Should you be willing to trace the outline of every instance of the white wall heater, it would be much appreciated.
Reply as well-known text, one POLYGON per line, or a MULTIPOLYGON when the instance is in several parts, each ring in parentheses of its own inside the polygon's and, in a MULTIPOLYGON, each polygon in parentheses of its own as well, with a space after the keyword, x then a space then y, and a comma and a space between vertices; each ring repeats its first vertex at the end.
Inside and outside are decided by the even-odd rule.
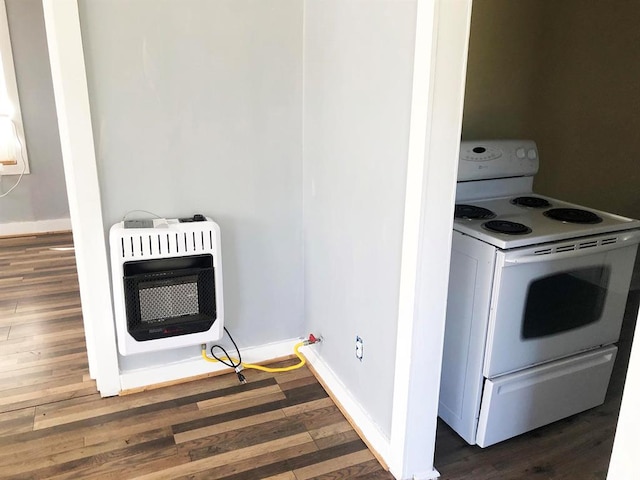
POLYGON ((218 225, 210 219, 198 214, 191 218, 177 219, 133 220, 116 223, 110 230, 110 249, 115 316, 118 350, 123 356, 200 344, 218 340, 222 336, 224 319, 221 256, 220 230, 218 225))

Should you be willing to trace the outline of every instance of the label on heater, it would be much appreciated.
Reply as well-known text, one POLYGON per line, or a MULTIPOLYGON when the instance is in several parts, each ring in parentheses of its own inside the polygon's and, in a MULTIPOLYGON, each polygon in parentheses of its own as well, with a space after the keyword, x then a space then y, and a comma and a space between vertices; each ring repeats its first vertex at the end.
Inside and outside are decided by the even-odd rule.
POLYGON ((128 229, 137 228, 154 228, 154 221, 151 219, 140 219, 138 220, 125 220, 124 223, 124 228, 128 229))

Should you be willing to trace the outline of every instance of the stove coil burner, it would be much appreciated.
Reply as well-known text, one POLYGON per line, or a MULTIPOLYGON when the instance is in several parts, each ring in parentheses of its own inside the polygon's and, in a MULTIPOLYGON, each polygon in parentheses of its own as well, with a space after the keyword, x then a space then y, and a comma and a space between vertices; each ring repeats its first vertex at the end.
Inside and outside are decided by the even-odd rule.
POLYGON ((492 220, 482 224, 482 227, 488 230, 493 232, 506 234, 511 235, 522 235, 527 234, 532 232, 531 228, 530 228, 523 224, 504 220, 492 220))
POLYGON ((454 218, 471 219, 488 219, 495 218, 496 214, 490 210, 482 207, 478 207, 473 205, 463 204, 456 204, 455 209, 454 218))
POLYGON ((556 208, 544 212, 544 215, 552 219, 570 223, 583 224, 596 224, 604 221, 601 217, 592 212, 580 209, 570 208, 556 208))
POLYGON ((511 203, 517 205, 532 208, 544 208, 552 206, 547 200, 537 197, 525 196, 523 197, 518 197, 511 200, 511 203))

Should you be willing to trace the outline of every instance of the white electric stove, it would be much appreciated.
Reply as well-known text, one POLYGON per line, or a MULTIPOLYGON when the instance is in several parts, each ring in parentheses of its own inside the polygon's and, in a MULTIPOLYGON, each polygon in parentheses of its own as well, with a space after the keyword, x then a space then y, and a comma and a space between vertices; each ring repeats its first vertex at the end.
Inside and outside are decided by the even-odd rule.
POLYGON ((540 162, 535 142, 523 140, 497 140, 493 141, 462 142, 458 175, 439 415, 469 443, 485 447, 597 405, 604 401, 617 350, 615 343, 618 339, 640 235, 640 221, 535 194, 531 187, 540 162))

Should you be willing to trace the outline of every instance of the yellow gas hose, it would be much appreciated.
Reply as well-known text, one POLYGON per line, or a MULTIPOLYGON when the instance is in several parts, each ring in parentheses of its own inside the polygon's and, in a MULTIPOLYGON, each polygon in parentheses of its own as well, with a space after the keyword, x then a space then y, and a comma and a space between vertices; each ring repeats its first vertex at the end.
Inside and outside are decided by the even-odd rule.
MULTIPOLYGON (((286 372, 300 368, 306 364, 306 359, 300 354, 299 349, 300 347, 305 345, 305 342, 300 342, 294 346, 294 352, 299 359, 299 363, 286 367, 267 367, 260 365, 244 363, 239 364, 245 369, 253 369, 270 373, 286 372)), ((208 356, 205 348, 201 352, 202 357, 209 362, 217 362, 219 361, 208 356)), ((223 356, 223 359, 230 360, 235 363, 239 360, 223 356)))
MULTIPOLYGON (((316 343, 316 338, 310 335, 310 339, 297 343, 294 347, 294 352, 300 361, 296 364, 285 367, 267 367, 260 365, 244 363, 244 362, 240 364, 243 369, 253 369, 270 373, 275 373, 286 372, 301 368, 306 364, 306 360, 299 351, 300 347, 311 344, 316 343)), ((201 354, 204 359, 209 362, 217 362, 219 361, 207 355, 206 347, 203 343, 201 354)), ((233 358, 222 357, 223 360, 229 360, 233 363, 238 363, 238 360, 233 358)))

